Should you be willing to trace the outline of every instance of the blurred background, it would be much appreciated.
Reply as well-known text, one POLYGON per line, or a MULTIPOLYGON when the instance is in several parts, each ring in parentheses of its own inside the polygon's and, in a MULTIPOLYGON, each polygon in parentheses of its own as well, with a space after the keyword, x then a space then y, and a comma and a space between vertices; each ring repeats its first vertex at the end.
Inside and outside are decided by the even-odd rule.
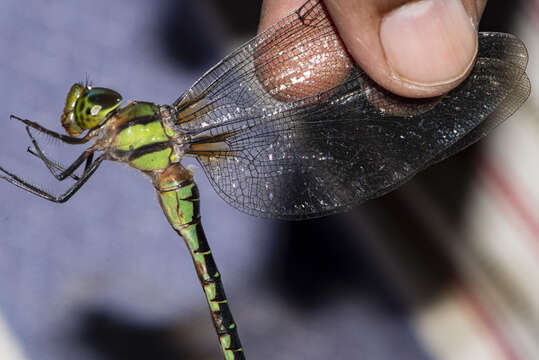
MULTIPOLYGON (((196 175, 202 198, 203 223, 226 287, 247 356, 252 359, 534 359, 539 358, 539 291, 536 285, 539 272, 539 136, 537 96, 533 90, 531 97, 520 111, 479 144, 427 170, 399 190, 361 206, 353 212, 310 221, 292 223, 264 220, 240 213, 218 197, 199 168, 196 175)), ((184 244, 165 221, 148 180, 133 170, 108 162, 68 204, 56 205, 0 182, 0 358, 8 360, 105 359, 216 359, 221 357, 201 290, 184 244)), ((95 85, 116 89, 126 98, 170 104, 211 65, 255 34, 260 5, 258 1, 99 0, 80 2, 64 0, 4 0, 0 2, 0 122, 0 163, 47 188, 53 184, 42 165, 26 153, 28 142, 21 126, 8 118, 13 113, 60 131, 60 115, 67 92, 72 83, 88 79, 95 85)), ((530 53, 529 77, 536 84, 539 37, 539 0, 490 1, 481 24, 482 30, 512 32, 524 40, 530 53)), ((67 160, 79 154, 66 146, 67 160)))

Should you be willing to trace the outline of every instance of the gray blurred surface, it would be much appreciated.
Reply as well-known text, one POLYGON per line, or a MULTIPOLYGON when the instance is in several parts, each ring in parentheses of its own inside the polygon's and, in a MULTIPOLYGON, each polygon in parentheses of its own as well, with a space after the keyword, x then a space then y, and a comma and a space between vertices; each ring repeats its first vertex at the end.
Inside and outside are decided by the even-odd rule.
MULTIPOLYGON (((0 309, 31 360, 125 358, 120 355, 107 355, 84 336, 88 317, 96 312, 122 319, 129 323, 188 332, 201 326, 211 330, 207 309, 190 260, 182 242, 168 225, 158 205, 151 185, 141 174, 115 163, 106 163, 71 201, 64 205, 52 204, 5 183, 0 183, 0 309)), ((0 162, 28 179, 47 179, 46 188, 63 189, 49 179, 43 166, 24 151, 29 144, 20 125, 8 119, 11 113, 37 121, 50 128, 61 131, 59 117, 68 90, 72 83, 89 78, 94 85, 115 88, 127 99, 170 103, 198 77, 221 49, 204 51, 200 66, 182 66, 167 54, 163 34, 164 21, 175 17, 193 22, 191 15, 170 13, 179 9, 190 10, 189 1, 179 7, 175 2, 134 0, 112 1, 31 1, 3 0, 0 4, 0 117, 3 127, 0 137, 0 162)), ((403 316, 394 316, 366 292, 351 299, 343 296, 316 311, 300 312, 260 283, 265 253, 271 251, 276 223, 243 215, 218 198, 200 169, 195 176, 201 191, 203 221, 227 290, 248 356, 255 359, 383 359, 393 359, 397 351, 401 360, 426 358, 403 316)), ((182 34, 202 41, 218 31, 207 24, 182 34)), ((211 332, 196 344, 211 348, 210 354, 216 355, 218 341, 211 332)), ((68 159, 74 159, 80 151, 64 147, 68 159)), ((187 57, 198 56, 196 46, 187 57)), ((375 282, 384 280, 375 275, 375 282)))

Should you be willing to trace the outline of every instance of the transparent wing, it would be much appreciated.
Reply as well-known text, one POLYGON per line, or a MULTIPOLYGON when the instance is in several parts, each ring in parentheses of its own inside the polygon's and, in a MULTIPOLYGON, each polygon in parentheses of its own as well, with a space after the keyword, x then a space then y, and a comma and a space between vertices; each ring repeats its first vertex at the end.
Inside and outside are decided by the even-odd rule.
POLYGON ((441 97, 424 100, 405 99, 392 94, 377 86, 346 54, 322 4, 318 1, 308 1, 303 7, 237 50, 208 72, 175 102, 178 130, 186 134, 189 143, 185 154, 197 157, 216 191, 230 204, 247 213, 265 217, 296 219, 316 217, 343 210, 364 200, 379 196, 393 189, 427 166, 456 152, 481 138, 486 132, 512 114, 528 97, 530 85, 525 73, 528 53, 520 40, 508 34, 494 33, 479 33, 479 50, 476 63, 469 77, 456 89, 441 97))

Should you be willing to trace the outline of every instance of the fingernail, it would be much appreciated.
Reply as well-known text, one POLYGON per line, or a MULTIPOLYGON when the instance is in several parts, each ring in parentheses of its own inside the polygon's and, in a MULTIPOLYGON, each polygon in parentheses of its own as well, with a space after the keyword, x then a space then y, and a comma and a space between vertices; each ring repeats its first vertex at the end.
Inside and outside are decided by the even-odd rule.
POLYGON ((477 49, 477 33, 472 19, 466 12, 460 0, 423 0, 405 4, 385 15, 380 25, 380 39, 385 52, 387 62, 392 71, 394 76, 405 82, 421 86, 433 86, 446 84, 454 82, 466 75, 474 60, 477 49))

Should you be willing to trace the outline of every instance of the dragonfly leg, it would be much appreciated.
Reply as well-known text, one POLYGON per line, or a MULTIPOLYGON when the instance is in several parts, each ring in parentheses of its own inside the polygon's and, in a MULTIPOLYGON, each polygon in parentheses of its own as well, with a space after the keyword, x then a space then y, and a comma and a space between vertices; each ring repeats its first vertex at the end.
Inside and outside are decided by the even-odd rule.
POLYGON ((57 196, 49 193, 31 184, 14 174, 1 167, 0 166, 0 171, 6 175, 0 175, 0 179, 3 179, 16 186, 26 191, 50 201, 60 203, 68 201, 84 184, 94 173, 105 158, 106 153, 99 157, 87 168, 78 181, 77 181, 64 193, 57 196))
POLYGON ((83 144, 87 142, 92 138, 93 134, 90 132, 85 136, 81 138, 73 137, 61 134, 54 131, 48 129, 35 122, 25 119, 19 117, 14 115, 10 115, 10 119, 19 121, 32 128, 38 131, 46 134, 52 137, 60 140, 63 142, 70 144, 83 144))
POLYGON ((198 189, 192 178, 192 174, 181 165, 176 163, 166 168, 164 172, 154 175, 154 183, 161 206, 170 224, 184 240, 188 248, 196 269, 198 277, 206 297, 211 313, 213 322, 226 360, 240 360, 245 358, 238 334, 226 296, 220 274, 215 263, 200 220, 198 189))
MULTIPOLYGON (((30 147, 27 147, 27 152, 36 157, 41 159, 42 161, 46 162, 47 166, 50 171, 50 167, 51 167, 61 172, 65 171, 65 168, 55 161, 45 156, 42 157, 41 155, 36 152, 30 147)), ((73 174, 69 175, 73 180, 77 181, 80 179, 77 175, 73 174)), ((55 174, 57 173, 52 173, 55 174)))
POLYGON ((85 150, 70 166, 65 169, 61 171, 61 173, 56 173, 55 167, 42 151, 36 140, 31 133, 29 128, 27 125, 26 130, 37 153, 37 156, 42 160, 49 170, 57 180, 61 181, 72 175, 80 166, 86 159, 85 172, 86 172, 91 164, 92 163, 94 150, 92 149, 85 150))

